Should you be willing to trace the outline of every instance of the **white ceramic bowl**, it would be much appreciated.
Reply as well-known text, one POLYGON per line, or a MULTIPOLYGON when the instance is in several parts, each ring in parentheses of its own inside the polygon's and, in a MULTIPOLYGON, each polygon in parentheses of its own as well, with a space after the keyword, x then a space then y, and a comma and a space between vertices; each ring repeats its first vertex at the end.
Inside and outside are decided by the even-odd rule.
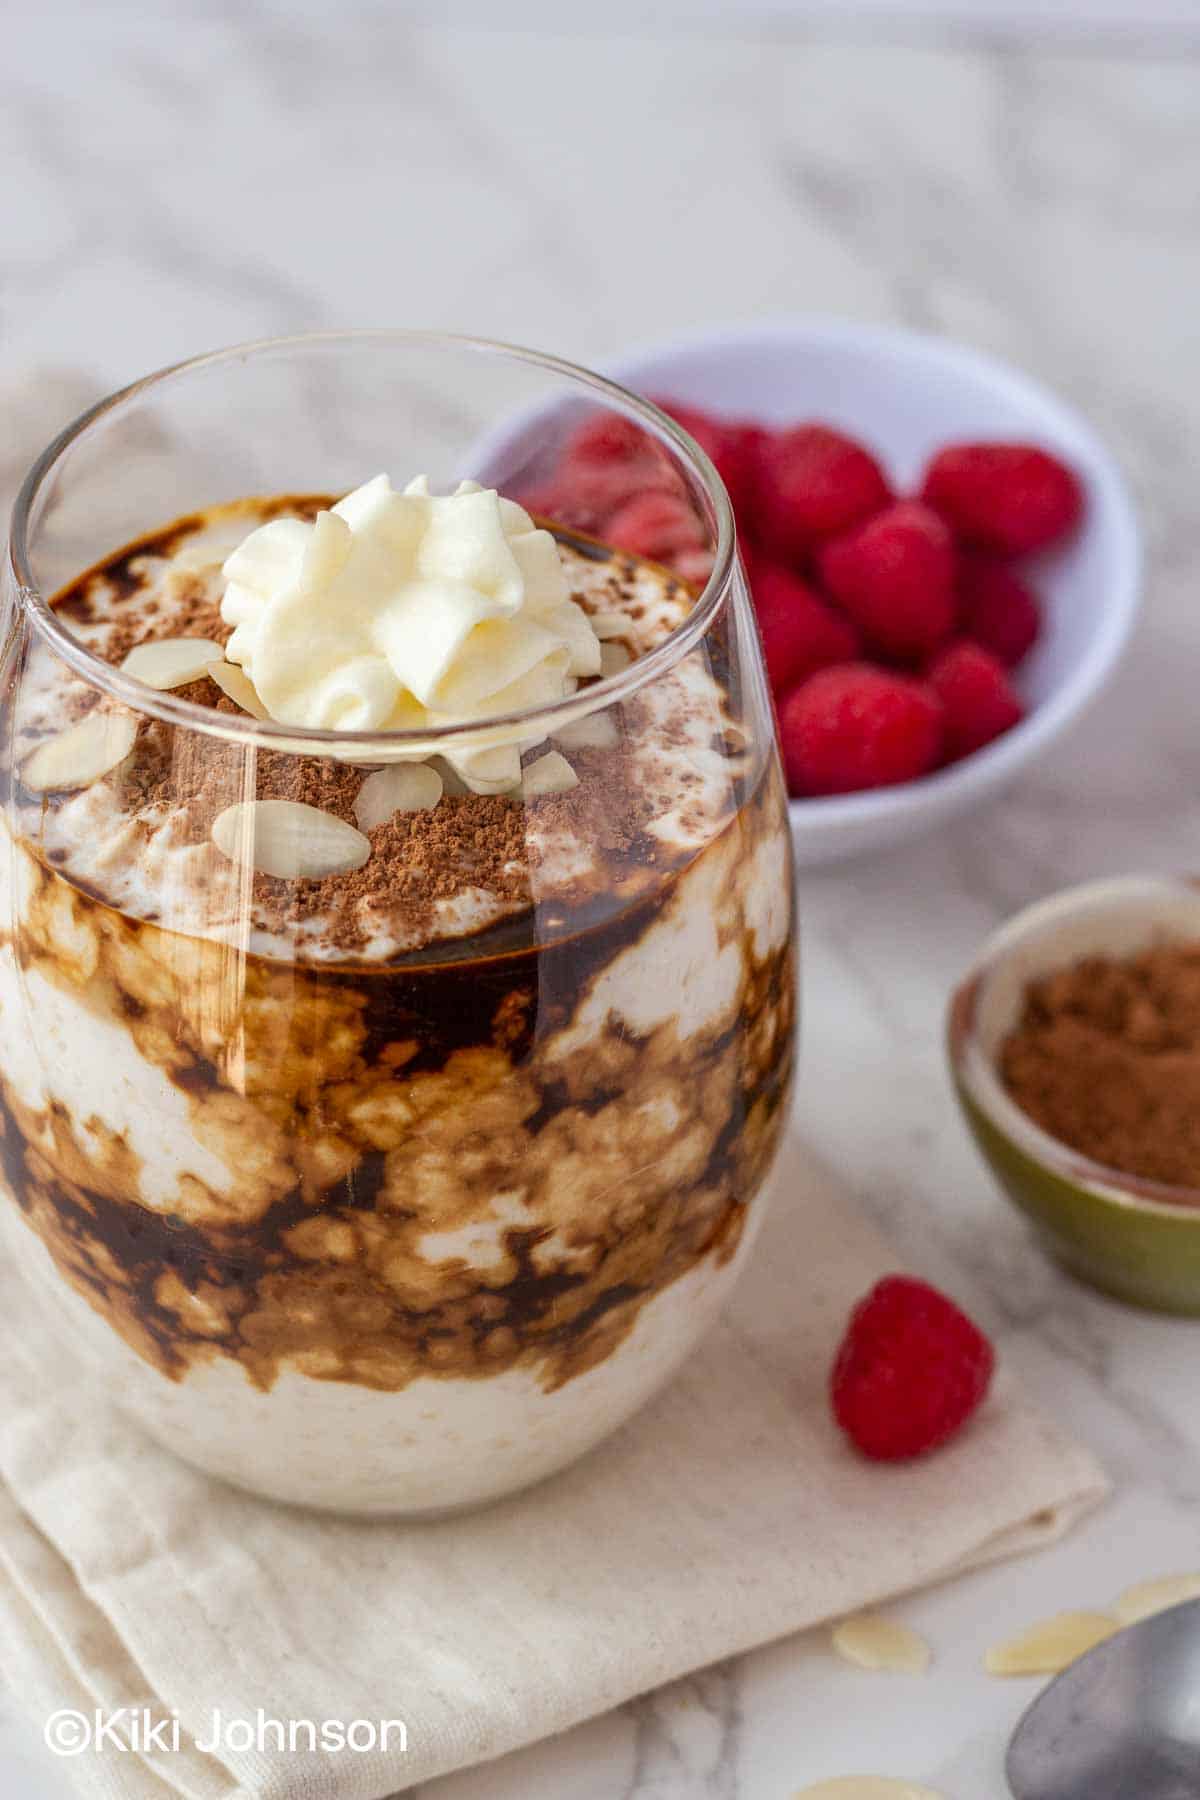
POLYGON ((1113 458, 1082 417, 1045 388, 1011 367, 962 345, 903 330, 801 318, 777 323, 706 331, 617 357, 603 371, 636 391, 780 425, 813 418, 847 429, 880 455, 899 490, 913 487, 929 454, 948 441, 985 438, 1033 440, 1063 455, 1084 480, 1088 504, 1083 528, 1068 545, 1025 564, 1046 606, 1043 638, 1016 678, 1030 711, 1024 722, 970 759, 915 783, 856 795, 792 801, 791 809, 797 861, 814 864, 882 848, 919 834, 979 804, 1012 780, 1095 698, 1126 645, 1139 598, 1140 538, 1131 499, 1113 458))

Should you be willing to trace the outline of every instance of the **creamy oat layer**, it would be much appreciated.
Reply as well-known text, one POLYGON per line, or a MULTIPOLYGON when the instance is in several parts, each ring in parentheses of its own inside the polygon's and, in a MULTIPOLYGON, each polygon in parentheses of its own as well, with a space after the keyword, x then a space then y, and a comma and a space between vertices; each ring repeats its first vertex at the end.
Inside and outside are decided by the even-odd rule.
MULTIPOLYGON (((280 882, 260 873, 248 895, 241 871, 212 844, 213 821, 247 794, 305 801, 353 825, 367 772, 345 764, 261 753, 252 768, 245 753, 214 738, 143 722, 131 756, 107 776, 76 792, 17 795, 19 829, 50 864, 129 914, 275 956, 381 960, 437 942, 456 941, 537 906, 541 934, 574 927, 583 911, 612 911, 652 888, 722 829, 754 771, 730 718, 723 689, 700 652, 620 706, 605 708, 524 752, 527 768, 555 749, 579 781, 572 791, 526 800, 470 794, 439 764, 449 792, 431 812, 400 813, 369 830, 371 859, 353 878, 280 882)), ((222 560, 247 531, 282 512, 313 513, 304 502, 244 502, 183 521, 85 578, 58 602, 60 613, 87 647, 115 664, 135 645, 183 637, 227 643, 231 629, 221 618, 222 560)), ((565 538, 559 546, 574 598, 598 625, 610 669, 652 648, 682 621, 693 603, 689 589, 658 567, 565 538)), ((70 719, 97 706, 95 695, 46 655, 37 654, 24 686, 14 759, 19 768, 70 719)), ((178 690, 183 697, 231 714, 242 710, 207 677, 178 690)))
POLYGON ((766 792, 649 906, 584 945, 432 970, 408 983, 381 972, 356 981, 285 970, 125 919, 17 854, 29 882, 14 959, 0 960, 3 1167, 33 1232, 25 1251, 87 1354, 152 1431, 207 1468, 283 1499, 355 1510, 436 1509, 491 1497, 560 1467, 628 1416, 675 1369, 721 1308, 758 1225, 756 1197, 779 1141, 791 1071, 793 996, 787 837, 781 797, 766 792))
MULTIPOLYGON (((720 1308, 755 1231, 757 1194, 778 1143, 791 1069, 793 1014, 792 900, 786 802, 772 761, 723 746, 737 734, 709 662, 694 657, 695 676, 672 677, 623 709, 617 742, 563 744, 579 787, 538 799, 449 794, 415 826, 399 819, 372 831, 367 869, 332 882, 247 881, 257 926, 250 951, 238 942, 208 830, 218 799, 209 792, 213 742, 196 735, 202 763, 156 749, 158 728, 142 726, 128 766, 76 795, 17 798, 18 833, 0 858, 7 936, 0 948, 0 1163, 26 1222, 23 1259, 114 1389, 156 1434, 208 1469, 283 1499, 369 1512, 447 1508, 506 1492, 563 1465, 627 1417, 677 1366, 720 1308), (415 892, 401 886, 407 857, 429 861, 415 892)), ((133 595, 140 629, 215 637, 212 521, 120 562, 65 605, 77 629, 116 660, 125 653, 121 594, 133 595)), ((574 590, 598 617, 621 606, 637 649, 688 603, 659 571, 567 547, 574 590)), ((363 771, 304 778, 304 796, 349 817, 363 771)), ((56 715, 46 688, 22 722, 22 759, 56 715)), ((273 758, 259 757, 258 792, 285 781, 273 758)), ((712 666, 726 662, 719 626, 711 636, 712 666)))

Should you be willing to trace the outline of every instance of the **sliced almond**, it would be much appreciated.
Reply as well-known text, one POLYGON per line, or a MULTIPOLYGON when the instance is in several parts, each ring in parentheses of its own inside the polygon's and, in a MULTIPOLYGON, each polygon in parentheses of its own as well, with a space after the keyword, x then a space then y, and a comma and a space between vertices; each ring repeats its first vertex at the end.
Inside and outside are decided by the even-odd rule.
POLYGON ((606 711, 592 714, 570 723, 555 731, 554 736, 560 744, 569 749, 612 749, 620 742, 616 723, 610 712, 606 711))
POLYGON ((1139 1583, 1124 1591, 1116 1603, 1114 1611, 1122 1625, 1129 1625, 1188 1601, 1200 1598, 1200 1574, 1184 1574, 1139 1583))
POLYGON ((797 1791, 793 1800, 943 1800, 940 1795, 928 1787, 902 1779, 874 1776, 855 1776, 851 1775, 822 1781, 797 1791))
POLYGON ((222 660, 208 663, 206 669, 207 673, 226 695, 257 720, 267 720, 269 715, 252 682, 240 666, 222 660))
POLYGON ((355 818, 364 833, 383 824, 398 812, 411 812, 435 807, 443 795, 443 781, 439 773, 427 764, 413 763, 387 766, 368 776, 361 786, 354 805, 355 818))
POLYGON ((832 1646, 844 1659, 864 1669, 894 1673, 925 1673, 931 1663, 931 1649, 926 1640, 908 1626, 874 1613, 864 1613, 840 1620, 831 1629, 832 1646))
POLYGON ((590 616, 590 623, 595 636, 602 641, 627 637, 631 630, 631 621, 622 614, 613 612, 601 612, 590 616))
POLYGON ((463 797, 470 793, 470 790, 457 772, 444 757, 436 756, 432 759, 432 765, 442 777, 444 796, 463 797))
POLYGON ((521 786, 520 752, 515 744, 501 744, 481 750, 469 752, 455 759, 453 767, 472 793, 483 795, 495 795, 513 792, 521 786))
POLYGON ((632 654, 624 644, 616 641, 608 641, 601 644, 601 677, 609 677, 627 668, 633 661, 632 654))
POLYGON ((988 1650, 985 1656, 985 1668, 989 1674, 1002 1677, 1059 1673, 1116 1632, 1120 1628, 1114 1617, 1096 1612, 1068 1611, 1039 1622, 1020 1635, 988 1650))
POLYGON ((371 854, 371 843, 361 832, 337 817, 305 803, 273 799, 237 803, 225 809, 213 822, 211 836, 217 848, 231 861, 280 879, 321 878, 362 868, 371 854))
POLYGON ((86 787, 115 768, 129 755, 136 737, 137 721, 132 713, 95 710, 57 736, 38 746, 26 760, 21 769, 22 784, 32 792, 64 791, 86 787))
POLYGON ((524 769, 521 783, 524 799, 530 799, 564 793, 578 786, 579 778, 565 758, 558 751, 551 751, 524 769))
POLYGON ((136 646, 127 655, 121 664, 122 670, 150 687, 160 690, 169 690, 202 678, 214 660, 222 657, 221 645, 209 640, 181 637, 164 639, 136 646))

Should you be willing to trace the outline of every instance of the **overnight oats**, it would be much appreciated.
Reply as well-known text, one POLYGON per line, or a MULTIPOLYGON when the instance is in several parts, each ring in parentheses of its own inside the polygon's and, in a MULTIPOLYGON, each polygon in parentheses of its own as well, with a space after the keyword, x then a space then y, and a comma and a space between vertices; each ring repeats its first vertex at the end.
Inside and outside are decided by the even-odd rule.
MULTIPOLYGON (((5 1242, 115 1399, 161 1440, 201 1467, 276 1499, 361 1513, 432 1513, 495 1498, 560 1468, 628 1418, 677 1369, 719 1310, 753 1241, 790 1084, 794 999, 790 846, 771 718, 722 495, 688 465, 688 445, 645 413, 678 480, 712 519, 714 573, 706 589, 539 518, 477 481, 465 450, 442 481, 258 484, 158 522, 39 597, 37 497, 56 464, 47 458, 18 509, 3 679, 6 800, 0 969, 0 1118, 5 1242)), ((67 560, 104 527, 76 507, 46 562, 67 560)))

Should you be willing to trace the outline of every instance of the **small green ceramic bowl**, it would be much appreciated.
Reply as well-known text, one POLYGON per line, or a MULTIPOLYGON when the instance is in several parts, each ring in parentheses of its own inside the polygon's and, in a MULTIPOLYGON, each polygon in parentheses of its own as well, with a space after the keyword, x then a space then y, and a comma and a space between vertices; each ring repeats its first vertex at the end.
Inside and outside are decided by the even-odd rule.
POLYGON ((956 1091, 970 1129, 1006 1194, 1033 1224, 1049 1252, 1082 1280, 1122 1300, 1160 1311, 1200 1316, 1200 1189, 1172 1187, 1131 1176, 1092 1161, 1041 1130, 1009 1097, 996 1071, 999 1049, 1018 1019, 1026 983, 1090 955, 1129 956, 1163 942, 1200 941, 1200 886, 1180 879, 1136 877, 1088 884, 1065 892, 1020 913, 991 938, 952 997, 948 1017, 948 1054, 956 1091))

